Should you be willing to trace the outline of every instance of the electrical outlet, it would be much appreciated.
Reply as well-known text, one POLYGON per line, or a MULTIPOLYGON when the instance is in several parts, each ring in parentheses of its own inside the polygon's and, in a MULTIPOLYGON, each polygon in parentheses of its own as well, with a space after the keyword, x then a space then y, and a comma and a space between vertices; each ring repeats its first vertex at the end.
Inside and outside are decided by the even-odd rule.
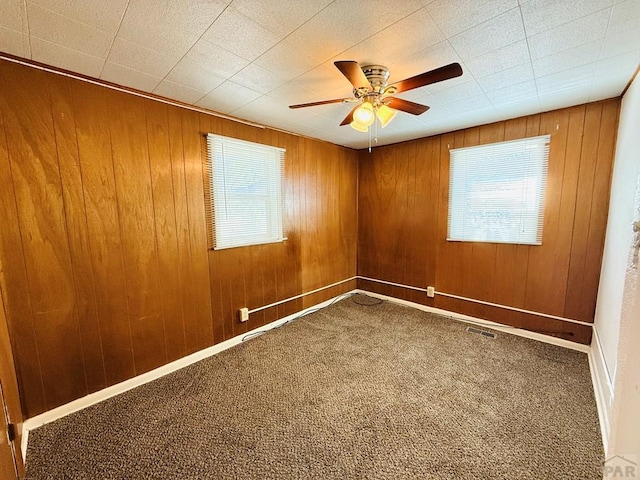
POLYGON ((435 287, 431 286, 428 286, 427 289, 427 296, 430 298, 434 298, 435 296, 435 287))
POLYGON ((240 322, 244 322, 248 321, 249 317, 249 313, 248 308, 244 307, 246 308, 240 308, 239 311, 239 316, 240 322))

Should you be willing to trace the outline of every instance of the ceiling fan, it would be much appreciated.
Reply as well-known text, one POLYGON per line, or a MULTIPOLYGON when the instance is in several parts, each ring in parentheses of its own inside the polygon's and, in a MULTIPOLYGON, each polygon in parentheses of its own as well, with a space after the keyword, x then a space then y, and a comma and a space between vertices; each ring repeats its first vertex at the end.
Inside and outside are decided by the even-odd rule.
POLYGON ((419 115, 429 110, 428 106, 402 99, 391 95, 403 92, 460 76, 463 72, 461 67, 457 62, 387 85, 389 74, 388 68, 380 65, 369 65, 361 66, 355 61, 337 61, 333 63, 353 86, 353 97, 290 105, 291 109, 301 108, 336 103, 358 103, 339 125, 349 125, 358 131, 367 132, 370 125, 378 118, 383 128, 394 118, 398 111, 403 111, 415 115, 419 115))

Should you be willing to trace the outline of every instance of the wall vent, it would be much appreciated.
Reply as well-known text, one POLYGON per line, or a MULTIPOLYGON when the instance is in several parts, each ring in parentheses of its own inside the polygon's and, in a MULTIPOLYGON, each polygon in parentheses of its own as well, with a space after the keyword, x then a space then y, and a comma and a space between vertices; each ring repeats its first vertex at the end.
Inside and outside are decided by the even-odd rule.
POLYGON ((492 332, 480 329, 473 327, 467 327, 466 330, 468 332, 481 335, 489 338, 494 339, 496 338, 496 334, 492 332))

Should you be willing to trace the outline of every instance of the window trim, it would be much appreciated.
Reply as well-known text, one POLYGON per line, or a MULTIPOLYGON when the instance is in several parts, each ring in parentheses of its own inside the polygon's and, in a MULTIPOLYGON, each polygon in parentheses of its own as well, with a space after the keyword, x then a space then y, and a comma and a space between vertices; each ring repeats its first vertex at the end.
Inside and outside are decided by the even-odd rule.
MULTIPOLYGON (((536 136, 459 148, 450 150, 448 207, 447 218, 447 235, 446 240, 452 242, 486 243, 541 246, 544 226, 544 218, 546 206, 546 194, 548 182, 548 170, 551 135, 536 136), (490 148, 499 149, 493 156, 504 156, 509 155, 508 148, 520 143, 524 149, 534 147, 543 149, 542 165, 535 165, 532 160, 530 164, 540 172, 535 176, 543 181, 536 189, 535 196, 537 207, 537 213, 528 218, 536 220, 536 236, 535 240, 524 238, 514 238, 503 240, 494 237, 478 239, 463 229, 457 236, 452 235, 452 218, 456 213, 463 214, 468 211, 468 206, 453 210, 454 199, 454 154, 459 153, 467 157, 469 152, 475 149, 483 152, 479 154, 479 162, 493 154, 487 152, 490 148)), ((468 186, 466 177, 455 177, 457 181, 465 182, 464 187, 468 186)), ((468 197, 463 193, 463 198, 455 200, 456 203, 465 202, 468 197)), ((472 159, 458 158, 462 162, 474 161, 472 159)), ((520 219, 527 218, 520 213, 520 219)), ((465 218, 456 220, 463 223, 465 218)))
MULTIPOLYGON (((206 145, 205 192, 207 235, 209 250, 220 250, 258 245, 281 243, 287 240, 284 229, 285 189, 284 182, 286 149, 279 147, 211 133, 207 133, 205 137, 206 145), (276 185, 277 191, 275 198, 270 194, 254 195, 267 199, 268 208, 275 206, 276 225, 272 237, 268 238, 257 238, 254 234, 248 242, 237 241, 233 242, 221 242, 218 236, 218 228, 215 221, 216 215, 215 197, 216 199, 215 180, 216 157, 214 153, 217 147, 216 142, 221 142, 222 147, 229 144, 242 148, 266 151, 268 155, 273 155, 273 160, 277 161, 277 168, 270 168, 267 177, 277 175, 277 180, 273 183, 272 178, 268 178, 269 185, 276 185)), ((231 195, 242 199, 243 195, 232 194, 231 195)))

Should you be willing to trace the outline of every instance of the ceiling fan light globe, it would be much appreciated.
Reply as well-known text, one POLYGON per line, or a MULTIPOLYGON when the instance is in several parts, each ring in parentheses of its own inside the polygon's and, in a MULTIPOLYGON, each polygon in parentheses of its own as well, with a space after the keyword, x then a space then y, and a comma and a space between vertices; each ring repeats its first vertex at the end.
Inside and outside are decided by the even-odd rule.
POLYGON ((368 126, 360 123, 356 120, 354 119, 350 124, 351 127, 356 130, 364 133, 368 132, 368 126))
POLYGON ((362 125, 367 127, 371 125, 375 119, 375 115, 373 107, 370 103, 364 102, 359 108, 354 111, 353 117, 354 121, 362 125))
POLYGON ((383 104, 378 107, 376 111, 376 114, 380 122, 382 128, 386 127, 389 122, 397 115, 397 111, 383 104))

